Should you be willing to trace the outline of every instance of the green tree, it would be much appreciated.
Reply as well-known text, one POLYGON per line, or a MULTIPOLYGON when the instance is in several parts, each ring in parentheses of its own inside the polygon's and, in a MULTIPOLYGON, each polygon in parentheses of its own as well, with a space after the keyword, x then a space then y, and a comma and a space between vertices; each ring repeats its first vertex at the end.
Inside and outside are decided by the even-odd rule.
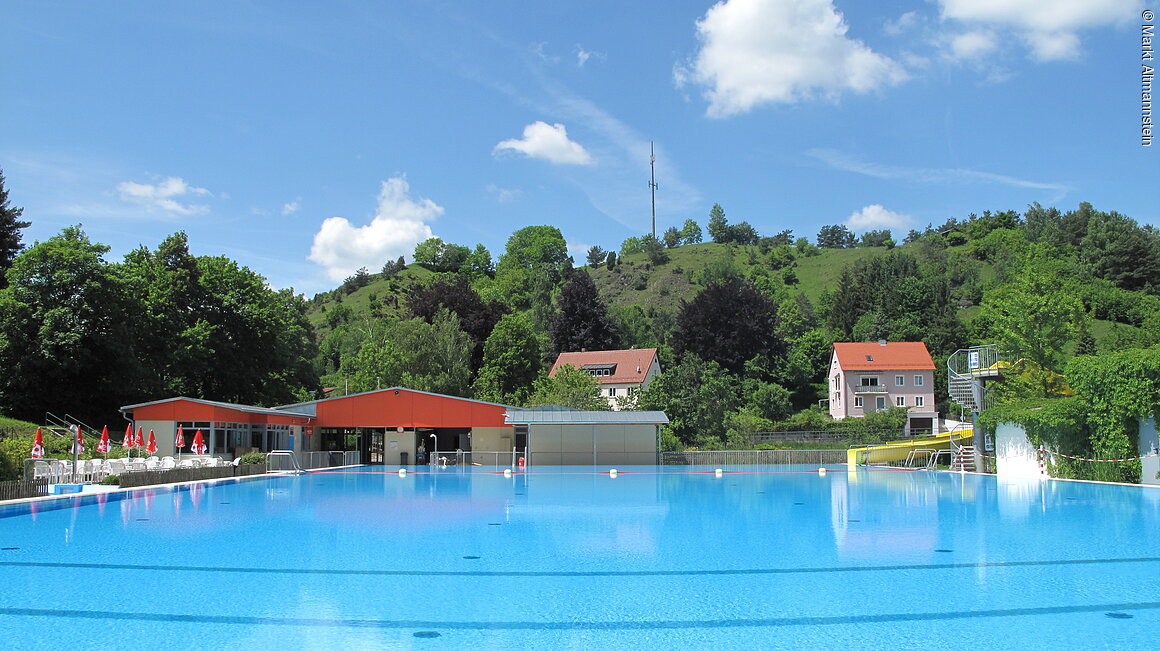
POLYGON ((701 243, 703 235, 700 227, 694 219, 686 219, 683 224, 680 234, 681 244, 687 245, 701 243))
POLYGON ((534 390, 524 406, 531 407, 557 406, 590 411, 607 411, 611 409, 608 401, 600 396, 600 386, 595 378, 573 366, 560 367, 553 376, 542 375, 534 384, 534 390))
POLYGON ((413 315, 433 324, 442 310, 449 310, 458 318, 461 329, 469 335, 473 344, 473 353, 471 357, 471 368, 474 373, 479 369, 483 360, 485 342, 502 316, 510 310, 498 301, 486 302, 472 288, 466 276, 461 275, 451 279, 439 280, 428 285, 414 285, 407 292, 407 307, 413 315))
POLYGON ((644 242, 641 237, 631 236, 623 241, 620 247, 619 254, 622 259, 624 256, 640 253, 644 251, 644 242))
POLYGON ((593 267, 597 267, 603 264, 607 258, 608 252, 607 252, 599 246, 593 246, 588 249, 586 260, 589 266, 593 267))
POLYGON ((529 226, 516 231, 508 240, 504 254, 500 258, 496 268, 496 284, 512 306, 518 309, 530 309, 535 305, 550 306, 552 292, 556 290, 563 280, 565 271, 572 264, 567 252, 567 243, 558 228, 551 226, 529 226))
POLYGON ((709 236, 717 243, 723 243, 729 240, 728 222, 723 209, 720 205, 715 203, 711 209, 709 215, 709 220, 707 225, 709 236))
POLYGON ((476 399, 504 404, 517 405, 524 404, 531 392, 533 384, 542 371, 542 345, 526 318, 518 313, 504 316, 496 325, 485 343, 483 363, 472 389, 476 399))
POLYGON ((675 248, 679 246, 681 242, 681 238, 680 231, 675 227, 669 227, 663 234, 661 240, 667 248, 675 248))
POLYGON ((856 240, 854 234, 849 230, 847 226, 839 224, 822 226, 817 236, 817 246, 822 249, 849 248, 855 246, 856 240))
POLYGON ((647 254, 649 260, 652 265, 657 266, 662 265, 669 261, 670 257, 663 244, 654 236, 650 234, 647 234, 641 238, 643 251, 647 254))
POLYGON ((485 277, 489 278, 494 276, 495 272, 495 268, 490 251, 483 244, 477 244, 474 250, 467 254, 458 269, 459 273, 464 275, 473 280, 478 280, 485 277))
POLYGON ((725 417, 738 408, 738 381, 715 362, 707 362, 692 354, 685 356, 678 364, 667 367, 663 373, 655 378, 646 390, 639 394, 638 409, 664 411, 671 422, 664 429, 684 446, 717 446, 724 441, 726 430, 725 417))
POLYGON ((348 381, 351 392, 367 391, 394 386, 404 386, 417 390, 456 396, 468 396, 472 343, 470 337, 460 329, 458 319, 449 310, 442 310, 431 323, 418 319, 399 321, 384 321, 376 324, 355 355, 344 359, 340 375, 348 381))
POLYGON ((1064 346, 1075 338, 1083 313, 1083 306, 1077 295, 1074 280, 1070 278, 1065 263, 1055 258, 1040 244, 1035 249, 1018 277, 1011 283, 986 291, 983 300, 983 314, 988 320, 992 335, 1002 348, 1010 354, 1022 356, 1047 369, 1058 370, 1064 365, 1064 346))
POLYGON ((8 271, 9 286, 0 291, 0 379, 0 402, 11 416, 40 422, 45 412, 70 413, 95 422, 108 419, 122 402, 135 394, 139 371, 131 323, 138 313, 117 270, 102 258, 109 247, 92 242, 79 227, 70 227, 18 255, 8 271))
POLYGON ((860 246, 865 247, 885 247, 889 241, 893 245, 892 235, 890 229, 882 229, 880 230, 871 230, 862 234, 860 241, 860 246))
POLYGON ((674 351, 679 357, 692 353, 718 363, 724 368, 733 372, 740 372, 747 360, 759 355, 775 358, 785 357, 785 343, 779 334, 776 305, 747 282, 733 281, 725 283, 709 285, 690 302, 683 303, 670 341, 674 351))
POLYGON ((607 308, 599 296, 595 285, 590 275, 582 269, 571 271, 567 284, 563 286, 557 304, 557 313, 553 316, 549 332, 551 351, 557 355, 563 352, 586 350, 612 350, 618 348, 619 334, 614 323, 609 316, 607 308))
POLYGON ((20 220, 24 208, 11 206, 8 191, 2 169, 0 171, 0 290, 7 286, 6 272, 12 265, 16 255, 23 249, 21 231, 29 226, 30 222, 20 220))

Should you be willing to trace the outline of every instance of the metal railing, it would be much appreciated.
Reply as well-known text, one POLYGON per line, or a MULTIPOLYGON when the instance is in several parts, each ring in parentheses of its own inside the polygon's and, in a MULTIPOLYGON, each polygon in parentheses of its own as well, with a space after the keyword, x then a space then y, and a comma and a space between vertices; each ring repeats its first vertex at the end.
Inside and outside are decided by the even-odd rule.
POLYGON ((268 471, 275 472, 303 473, 303 468, 300 464, 296 452, 289 450, 273 450, 266 454, 266 463, 268 471))
MULTIPOLYGON (((303 470, 307 470, 343 466, 359 465, 361 456, 359 450, 350 450, 346 451, 304 451, 294 452, 298 467, 303 470)), ((289 451, 276 451, 280 453, 289 451)))
POLYGON ((847 450, 843 449, 831 449, 827 450, 735 450, 661 452, 661 465, 821 465, 846 463, 847 450))

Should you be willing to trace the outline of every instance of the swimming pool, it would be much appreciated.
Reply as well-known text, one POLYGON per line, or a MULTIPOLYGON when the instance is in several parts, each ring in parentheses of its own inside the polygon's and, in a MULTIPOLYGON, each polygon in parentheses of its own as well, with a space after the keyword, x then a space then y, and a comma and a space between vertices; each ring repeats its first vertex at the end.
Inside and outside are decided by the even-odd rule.
POLYGON ((393 468, 372 467, 132 493, 0 508, 0 646, 160 648, 576 648, 606 647, 879 648, 1087 648, 1154 649, 1160 625, 1160 490, 1068 482, 1006 482, 987 476, 895 471, 828 472, 783 466, 735 467, 719 478, 706 467, 622 467, 617 477, 576 467, 543 468, 508 478, 487 469, 443 469, 398 476, 393 468))

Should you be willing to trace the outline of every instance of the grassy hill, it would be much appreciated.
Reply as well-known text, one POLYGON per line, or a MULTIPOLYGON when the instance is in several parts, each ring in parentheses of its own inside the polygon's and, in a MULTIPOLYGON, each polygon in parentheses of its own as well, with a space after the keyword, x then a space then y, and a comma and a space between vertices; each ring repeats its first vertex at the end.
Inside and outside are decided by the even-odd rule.
MULTIPOLYGON (((756 266, 769 266, 757 246, 740 246, 711 243, 702 243, 668 249, 670 260, 660 265, 652 265, 644 253, 626 255, 610 270, 604 264, 596 267, 582 266, 592 277, 603 300, 610 306, 637 306, 646 312, 661 311, 675 314, 683 300, 692 300, 702 288, 706 267, 722 264, 729 260, 745 276, 756 266)), ((347 294, 342 287, 315 296, 310 303, 308 319, 321 336, 327 333, 326 314, 340 305, 349 308, 354 318, 364 317, 372 313, 390 316, 404 314, 406 287, 428 281, 436 274, 414 263, 390 279, 384 279, 381 274, 371 274, 368 284, 347 294)), ((887 255, 889 250, 882 247, 869 248, 821 249, 814 255, 796 253, 792 265, 798 281, 790 289, 804 293, 815 305, 825 290, 834 288, 843 269, 860 260, 887 255)), ((1116 330, 1135 330, 1132 326, 1094 319, 1091 332, 1098 342, 1116 330)), ((981 307, 969 305, 959 310, 959 318, 966 323, 981 314, 981 307)), ((991 264, 983 262, 979 270, 979 281, 986 283, 995 277, 991 264)), ((897 250, 909 251, 915 245, 901 245, 897 250)), ((966 246, 948 249, 965 253, 966 246)))

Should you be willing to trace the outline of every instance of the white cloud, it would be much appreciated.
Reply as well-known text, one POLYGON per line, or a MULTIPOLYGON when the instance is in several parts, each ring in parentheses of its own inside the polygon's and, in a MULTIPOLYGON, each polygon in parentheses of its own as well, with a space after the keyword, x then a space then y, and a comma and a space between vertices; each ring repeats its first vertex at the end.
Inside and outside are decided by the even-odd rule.
POLYGON ((549 125, 541 120, 524 127, 522 139, 506 139, 495 146, 493 153, 498 154, 506 150, 519 152, 529 157, 543 159, 555 164, 591 165, 595 161, 584 147, 569 139, 564 124, 549 125))
POLYGON ((951 36, 949 41, 950 57, 956 60, 974 60, 984 56, 995 50, 998 44, 994 33, 986 30, 976 30, 951 36))
POLYGON ((1052 191, 1052 201, 1057 201, 1065 196, 1070 188, 1066 185, 1034 181, 990 172, 959 168, 923 168, 891 166, 862 161, 834 150, 817 148, 806 151, 807 155, 819 160, 833 168, 882 179, 897 179, 915 183, 934 184, 954 183, 961 185, 980 182, 997 184, 1023 188, 1052 191))
POLYGON ((897 20, 887 20, 884 25, 884 29, 885 33, 891 36, 898 36, 916 27, 920 21, 917 11, 904 12, 897 20))
POLYGON ((835 98, 847 91, 865 93, 880 87, 901 83, 909 76, 899 63, 873 51, 862 42, 847 37, 848 25, 830 0, 730 0, 713 5, 696 24, 701 47, 688 67, 679 67, 673 71, 678 87, 689 81, 708 87, 704 94, 710 103, 706 113, 711 117, 726 117, 747 112, 764 104, 797 102, 819 96, 835 98))
POLYGON ((547 46, 547 42, 539 42, 531 45, 530 50, 537 58, 546 63, 554 64, 559 62, 559 57, 555 55, 550 55, 546 52, 547 46))
POLYGON ((909 216, 890 211, 880 204, 872 204, 852 213, 845 223, 851 230, 862 231, 880 228, 898 229, 904 228, 910 224, 911 220, 909 216))
POLYGON ((1053 0, 1049 3, 1042 0, 939 0, 942 16, 947 19, 1010 29, 1017 33, 1028 45, 1034 57, 1042 61, 1074 58, 1079 54, 1080 42, 1076 32, 1080 30, 1125 23, 1138 16, 1143 5, 1142 0, 1053 0))
POLYGON ((298 212, 301 207, 301 201, 300 198, 282 205, 281 214, 285 216, 298 212))
POLYGON ((607 57, 604 53, 585 50, 582 46, 578 45, 576 47, 577 67, 583 67, 591 59, 603 60, 607 57))
POLYGON ((135 203, 173 215, 187 216, 208 212, 209 207, 205 205, 182 203, 176 199, 188 196, 213 196, 208 190, 188 185, 181 177, 168 177, 155 184, 145 184, 128 181, 117 184, 116 188, 122 200, 135 203))
POLYGON ((315 235, 309 259, 324 266, 329 277, 337 282, 350 276, 362 266, 376 272, 388 259, 411 255, 416 244, 433 236, 432 230, 426 222, 434 220, 444 213, 444 208, 427 198, 411 199, 408 182, 402 177, 396 177, 383 182, 378 199, 378 207, 375 215, 369 224, 356 227, 343 217, 332 217, 325 220, 315 235))
POLYGON ((492 184, 486 186, 487 192, 493 195, 498 203, 509 203, 522 196, 522 191, 518 189, 503 188, 492 184))

